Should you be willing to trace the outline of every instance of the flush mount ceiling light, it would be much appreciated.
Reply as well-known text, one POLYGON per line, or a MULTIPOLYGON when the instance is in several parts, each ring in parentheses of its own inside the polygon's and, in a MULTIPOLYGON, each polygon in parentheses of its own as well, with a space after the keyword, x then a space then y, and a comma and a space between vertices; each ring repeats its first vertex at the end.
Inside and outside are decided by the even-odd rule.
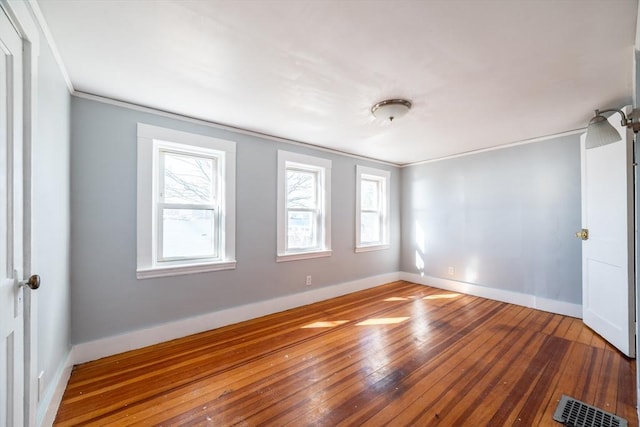
POLYGON ((371 112, 376 118, 391 122, 400 117, 403 116, 408 112, 412 105, 410 101, 402 99, 389 99, 377 103, 371 108, 371 112))
POLYGON ((627 118, 624 112, 618 109, 606 109, 604 110, 595 110, 595 115, 590 121, 587 130, 585 144, 587 149, 594 148, 613 143, 622 139, 620 133, 608 122, 607 118, 603 116, 603 113, 613 112, 618 113, 622 116, 621 122, 621 126, 631 128, 636 134, 640 129, 640 122, 632 120, 638 116, 638 110, 633 110, 627 118))

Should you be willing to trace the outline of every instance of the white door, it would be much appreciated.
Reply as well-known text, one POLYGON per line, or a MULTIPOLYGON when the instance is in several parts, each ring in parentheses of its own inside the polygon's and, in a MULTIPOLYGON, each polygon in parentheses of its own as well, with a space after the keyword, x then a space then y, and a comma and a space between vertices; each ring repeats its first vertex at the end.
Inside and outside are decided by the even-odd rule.
POLYGON ((22 93, 22 41, 2 9, 0 9, 0 426, 21 426, 25 425, 24 414, 24 388, 25 376, 23 355, 24 349, 23 291, 18 285, 18 279, 22 279, 23 257, 22 145, 22 93))
POLYGON ((626 355, 635 358, 635 330, 633 250, 633 196, 632 133, 621 126, 619 114, 615 114, 608 120, 621 135, 621 140, 611 144, 586 150, 584 134, 581 139, 582 169, 582 227, 588 231, 588 240, 583 240, 582 251, 583 289, 583 322, 626 355))

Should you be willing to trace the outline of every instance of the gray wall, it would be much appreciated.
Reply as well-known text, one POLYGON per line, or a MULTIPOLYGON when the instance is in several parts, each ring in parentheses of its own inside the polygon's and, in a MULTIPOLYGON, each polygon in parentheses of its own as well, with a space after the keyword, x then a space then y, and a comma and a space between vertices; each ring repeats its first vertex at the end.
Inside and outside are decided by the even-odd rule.
POLYGON ((306 274, 314 276, 312 289, 380 274, 398 271, 400 250, 399 199, 400 188, 399 169, 313 149, 240 134, 73 96, 71 106, 71 217, 72 343, 80 343, 196 315, 309 290, 304 284, 306 274), (136 280, 136 125, 137 121, 237 141, 237 219, 236 244, 237 270, 154 279, 136 280), (276 152, 283 149, 332 159, 332 257, 276 264, 276 152), (391 250, 354 254, 355 172, 356 163, 391 170, 391 250))
POLYGON ((581 225, 580 155, 578 134, 492 151, 409 167, 402 170, 402 236, 401 267, 403 271, 450 279, 573 303, 581 305, 581 242, 573 236, 581 225), (417 256, 425 264, 423 269, 418 268, 417 256), (454 276, 448 275, 448 267, 455 267, 454 276))
MULTIPOLYGON (((38 355, 37 366, 38 372, 44 371, 45 395, 50 396, 55 386, 55 377, 60 374, 70 348, 70 292, 69 259, 70 208, 69 203, 69 132, 70 98, 69 92, 46 41, 41 36, 37 72, 37 105, 32 148, 32 272, 41 275, 42 287, 34 293, 38 303, 38 355)), ((46 407, 41 406, 49 400, 43 399, 38 411, 41 418, 46 407)))

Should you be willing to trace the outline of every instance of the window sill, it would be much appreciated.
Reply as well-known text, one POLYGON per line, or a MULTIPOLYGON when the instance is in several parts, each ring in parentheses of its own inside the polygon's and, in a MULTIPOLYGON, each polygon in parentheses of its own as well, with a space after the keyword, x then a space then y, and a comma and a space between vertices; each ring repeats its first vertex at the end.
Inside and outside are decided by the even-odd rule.
POLYGON ((355 249, 355 253, 359 253, 366 252, 382 250, 391 248, 389 244, 378 244, 380 245, 361 246, 357 246, 355 249))
POLYGON ((324 251, 306 252, 285 254, 281 254, 277 255, 276 262, 284 262, 316 258, 324 257, 328 257, 332 255, 332 250, 322 250, 324 251))
POLYGON ((136 272, 137 279, 144 279, 173 276, 193 274, 207 272, 236 269, 236 260, 232 261, 227 261, 203 264, 197 264, 162 267, 138 268, 136 272))

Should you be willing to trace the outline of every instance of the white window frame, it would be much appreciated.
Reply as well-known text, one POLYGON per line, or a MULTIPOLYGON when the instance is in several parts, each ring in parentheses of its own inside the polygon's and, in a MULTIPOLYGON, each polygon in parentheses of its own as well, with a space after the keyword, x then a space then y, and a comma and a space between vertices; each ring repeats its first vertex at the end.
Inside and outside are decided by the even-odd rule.
POLYGON ((137 129, 138 143, 137 180, 137 279, 144 279, 232 269, 236 269, 235 250, 235 184, 236 146, 235 142, 139 123, 137 129), (160 237, 159 230, 159 209, 163 204, 160 194, 160 151, 165 151, 194 156, 215 158, 217 163, 217 189, 219 202, 214 206, 219 233, 216 237, 218 257, 214 258, 182 258, 166 260, 160 260, 158 246, 160 237))
POLYGON ((355 251, 356 253, 387 249, 390 248, 390 172, 384 170, 358 165, 357 164, 356 169, 356 236, 355 251), (380 183, 379 201, 380 205, 379 210, 375 211, 380 213, 381 240, 374 242, 361 242, 361 218, 363 211, 361 204, 361 189, 363 180, 374 180, 380 183))
POLYGON ((277 254, 276 261, 281 262, 331 256, 331 161, 327 159, 290 152, 278 149, 277 186, 277 254), (287 223, 287 185, 286 172, 288 168, 311 171, 317 173, 318 213, 318 247, 310 249, 287 249, 287 243, 288 228, 287 223))

